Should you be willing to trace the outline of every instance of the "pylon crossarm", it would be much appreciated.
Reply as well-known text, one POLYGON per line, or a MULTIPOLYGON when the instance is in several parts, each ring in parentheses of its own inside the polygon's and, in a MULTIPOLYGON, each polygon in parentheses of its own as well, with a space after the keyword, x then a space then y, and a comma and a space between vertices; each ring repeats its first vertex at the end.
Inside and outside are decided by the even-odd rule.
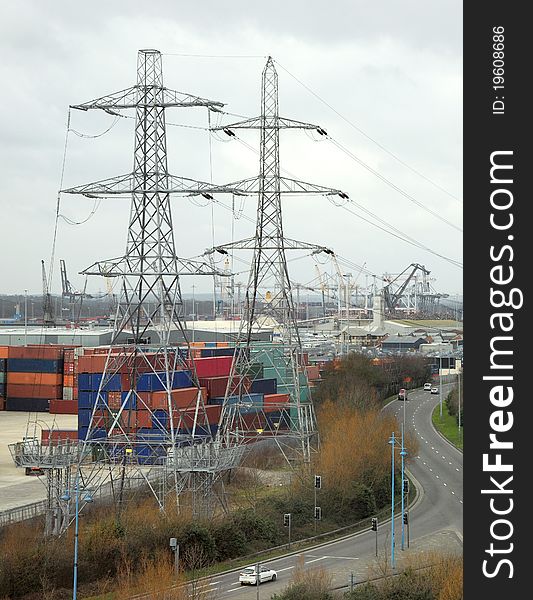
POLYGON ((108 111, 115 109, 128 109, 146 106, 163 108, 174 107, 223 107, 224 103, 218 102, 155 85, 147 87, 162 90, 162 96, 160 100, 146 104, 142 99, 145 95, 146 87, 135 85, 135 86, 109 94, 87 102, 75 105, 71 105, 70 108, 86 111, 92 109, 100 109, 108 111))
POLYGON ((79 274, 88 275, 95 275, 109 277, 132 276, 177 276, 192 275, 227 276, 227 273, 218 270, 203 262, 185 259, 174 256, 162 257, 154 255, 153 257, 147 256, 143 257, 143 264, 141 269, 141 259, 121 257, 104 261, 97 262, 85 269, 79 274))
MULTIPOLYGON (((338 195, 344 198, 349 197, 346 193, 340 190, 285 177, 279 177, 279 193, 292 194, 308 194, 331 195, 338 195)), ((232 189, 236 195, 240 195, 244 194, 249 195, 256 194, 263 191, 261 177, 255 177, 230 183, 223 187, 232 189)), ((212 190, 206 190, 209 192, 212 190)))
MULTIPOLYGON (((210 255, 216 252, 224 254, 231 250, 255 250, 257 247, 257 239, 253 237, 214 247, 206 250, 203 256, 210 255)), ((308 250, 315 254, 321 253, 332 254, 334 253, 328 248, 321 246, 288 238, 283 238, 283 245, 286 250, 308 250)), ((279 240, 273 237, 270 244, 268 236, 265 236, 262 243, 261 248, 265 250, 275 250, 279 248, 279 240)))
POLYGON ((62 190, 62 193, 81 194, 90 197, 102 197, 118 195, 130 195, 134 193, 146 193, 177 194, 175 193, 194 195, 209 193, 245 193, 230 186, 217 186, 212 183, 204 182, 184 177, 169 174, 162 177, 155 185, 150 180, 150 187, 145 189, 135 178, 132 173, 126 174, 62 190))
POLYGON ((259 116, 245 120, 221 126, 211 128, 211 131, 222 131, 236 129, 301 129, 314 130, 325 133, 324 129, 318 125, 281 117, 267 116, 263 119, 259 116))

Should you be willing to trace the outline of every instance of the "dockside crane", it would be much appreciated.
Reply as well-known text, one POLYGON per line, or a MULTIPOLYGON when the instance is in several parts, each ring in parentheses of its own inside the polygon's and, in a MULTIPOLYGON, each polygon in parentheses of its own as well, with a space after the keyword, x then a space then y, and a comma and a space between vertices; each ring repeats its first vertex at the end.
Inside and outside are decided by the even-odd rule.
POLYGON ((413 279, 417 271, 421 271, 424 275, 428 275, 431 273, 424 266, 417 263, 412 263, 393 279, 388 282, 383 288, 383 295, 386 308, 390 311, 394 311, 408 286, 413 279), (402 279, 409 270, 409 272, 403 281, 395 291, 394 289, 394 284, 402 279))
POLYGON ((49 291, 44 260, 41 261, 42 273, 43 297, 43 321, 45 326, 56 326, 55 317, 52 305, 52 300, 51 295, 49 291))

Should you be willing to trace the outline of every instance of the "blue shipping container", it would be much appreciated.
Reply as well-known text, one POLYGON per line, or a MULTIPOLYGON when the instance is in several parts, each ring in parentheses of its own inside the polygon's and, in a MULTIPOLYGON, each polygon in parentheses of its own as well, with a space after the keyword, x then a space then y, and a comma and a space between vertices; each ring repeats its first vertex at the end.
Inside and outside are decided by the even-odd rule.
POLYGON ((91 391, 92 387, 91 386, 91 374, 87 373, 79 373, 77 377, 78 381, 78 390, 81 391, 91 391))
MULTIPOLYGON (((106 375, 103 381, 102 390, 105 391, 121 391, 121 381, 120 374, 116 374, 112 375, 106 375)), ((102 382, 103 374, 96 373, 91 375, 91 389, 97 392, 102 382)))
POLYGON ((8 359, 8 366, 7 370, 12 372, 33 373, 62 373, 63 369, 63 360, 26 359, 22 359, 14 358, 12 359, 8 359))
POLYGON ((264 394, 277 394, 277 381, 274 377, 270 379, 256 379, 252 381, 250 389, 251 392, 259 393, 264 394))
MULTIPOLYGON (((137 387, 138 391, 161 391, 165 389, 166 381, 166 373, 143 373, 137 383, 137 387)), ((177 371, 173 373, 171 389, 175 389, 193 387, 191 372, 187 370, 177 371)))
POLYGON ((102 409, 106 407, 107 397, 107 392, 100 392, 100 399, 97 403, 98 392, 94 391, 82 391, 84 392, 78 391, 78 409, 92 409, 96 402, 98 409, 102 409))

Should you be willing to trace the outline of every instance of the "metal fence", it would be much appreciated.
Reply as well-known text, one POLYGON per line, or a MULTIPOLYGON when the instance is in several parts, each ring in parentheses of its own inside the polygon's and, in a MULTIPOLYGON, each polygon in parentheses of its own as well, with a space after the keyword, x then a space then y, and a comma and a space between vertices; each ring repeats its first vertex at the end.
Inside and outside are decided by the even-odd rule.
POLYGON ((17 507, 0 512, 0 527, 8 525, 12 523, 20 522, 25 520, 34 518, 45 514, 48 503, 45 499, 40 501, 36 502, 19 507, 17 507))

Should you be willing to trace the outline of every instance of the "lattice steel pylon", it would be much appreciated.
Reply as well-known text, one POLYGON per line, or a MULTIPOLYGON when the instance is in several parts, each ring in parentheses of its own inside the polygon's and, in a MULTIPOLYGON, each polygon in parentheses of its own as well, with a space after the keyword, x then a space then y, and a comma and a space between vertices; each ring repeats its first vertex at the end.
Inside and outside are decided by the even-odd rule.
POLYGON ((212 507, 212 490, 215 480, 236 454, 221 448, 214 438, 218 415, 214 418, 199 386, 193 362, 174 342, 187 339, 180 317, 181 305, 180 277, 184 275, 215 275, 213 269, 206 263, 178 258, 176 254, 170 200, 170 194, 195 194, 232 191, 226 188, 169 174, 167 164, 165 109, 172 107, 204 107, 215 111, 222 103, 170 90, 163 85, 161 52, 155 50, 140 50, 138 54, 137 85, 73 107, 80 110, 100 109, 112 114, 121 109, 135 109, 135 138, 133 171, 128 174, 63 190, 68 193, 97 197, 124 195, 132 197, 125 255, 96 263, 84 270, 83 274, 120 278, 121 284, 111 345, 104 357, 90 359, 94 364, 81 363, 88 372, 78 374, 80 432, 85 440, 80 455, 79 472, 84 488, 93 490, 106 485, 120 505, 126 485, 149 484, 162 509, 171 493, 180 504, 180 496, 187 490, 191 493, 194 510, 198 515, 209 513, 212 507))
POLYGON ((316 419, 306 372, 286 258, 286 250, 306 250, 312 253, 332 252, 323 247, 285 237, 283 229, 281 194, 315 194, 347 196, 343 191, 280 176, 279 135, 281 129, 312 129, 322 135, 326 133, 321 127, 279 116, 278 79, 273 59, 269 57, 262 73, 261 100, 261 116, 215 128, 234 136, 234 129, 258 129, 260 133, 260 176, 228 184, 241 192, 258 196, 256 232, 254 237, 211 249, 207 253, 246 249, 254 251, 245 300, 245 313, 240 327, 235 358, 224 401, 218 437, 226 447, 243 445, 263 439, 273 439, 289 463, 296 461, 310 462, 312 451, 317 445, 316 419), (268 376, 277 379, 277 394, 269 394, 268 403, 254 395, 254 381, 268 376), (277 336, 277 343, 261 344, 253 343, 253 331, 274 325, 277 336))

